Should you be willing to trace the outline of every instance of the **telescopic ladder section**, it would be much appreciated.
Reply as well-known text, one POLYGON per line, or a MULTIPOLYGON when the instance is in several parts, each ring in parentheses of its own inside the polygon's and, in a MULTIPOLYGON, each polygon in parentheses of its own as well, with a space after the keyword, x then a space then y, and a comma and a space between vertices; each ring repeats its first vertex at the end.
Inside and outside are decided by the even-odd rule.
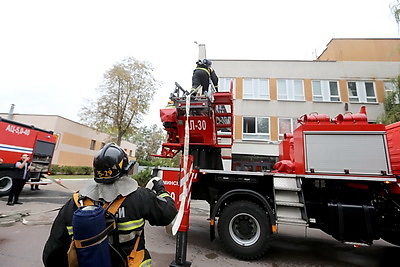
POLYGON ((231 92, 215 92, 214 95, 214 116, 216 135, 217 140, 215 146, 225 150, 229 150, 228 154, 223 152, 223 159, 231 159, 231 151, 233 143, 233 124, 234 120, 233 109, 233 97, 231 92))
POLYGON ((301 179, 294 175, 276 174, 274 176, 275 207, 276 209, 277 224, 287 224, 308 227, 308 222, 305 208, 303 192, 301 185, 301 179))

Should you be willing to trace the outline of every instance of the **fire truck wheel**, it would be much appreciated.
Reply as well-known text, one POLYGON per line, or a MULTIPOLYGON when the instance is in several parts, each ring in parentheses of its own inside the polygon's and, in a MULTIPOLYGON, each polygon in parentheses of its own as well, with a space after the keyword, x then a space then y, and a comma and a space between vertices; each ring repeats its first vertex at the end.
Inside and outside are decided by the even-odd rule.
POLYGON ((5 176, 0 178, 0 196, 3 196, 8 195, 11 189, 12 185, 12 178, 8 177, 9 176, 5 176))
POLYGON ((228 205, 221 213, 218 224, 218 228, 219 236, 224 246, 231 254, 240 259, 245 260, 254 260, 263 256, 269 248, 271 236, 271 227, 269 217, 266 211, 262 209, 259 205, 249 201, 237 201, 228 205))

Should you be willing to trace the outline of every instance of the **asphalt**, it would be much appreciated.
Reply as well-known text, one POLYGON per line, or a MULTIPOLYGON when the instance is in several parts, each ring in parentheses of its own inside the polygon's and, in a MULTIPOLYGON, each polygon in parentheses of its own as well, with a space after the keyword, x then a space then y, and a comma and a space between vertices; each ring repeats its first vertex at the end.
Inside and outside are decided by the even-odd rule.
MULTIPOLYGON (((190 226, 188 234, 187 259, 193 267, 226 266, 361 266, 398 266, 398 256, 400 252, 400 248, 392 245, 382 240, 375 241, 371 247, 354 247, 340 243, 319 230, 280 226, 267 255, 257 261, 247 262, 236 259, 226 252, 218 237, 211 243, 209 238, 208 205, 204 201, 194 200, 191 203, 190 226)), ((43 266, 41 259, 43 248, 49 234, 52 223, 62 205, 71 197, 72 191, 78 190, 86 181, 66 180, 61 182, 68 190, 55 183, 41 187, 41 191, 31 191, 29 186, 25 186, 20 198, 22 205, 7 206, 7 197, 0 197, 0 266, 15 267, 23 266, 36 267, 43 266)), ((154 266, 168 266, 175 258, 176 243, 175 237, 167 234, 165 228, 152 226, 147 224, 145 228, 146 246, 152 256, 154 266)))

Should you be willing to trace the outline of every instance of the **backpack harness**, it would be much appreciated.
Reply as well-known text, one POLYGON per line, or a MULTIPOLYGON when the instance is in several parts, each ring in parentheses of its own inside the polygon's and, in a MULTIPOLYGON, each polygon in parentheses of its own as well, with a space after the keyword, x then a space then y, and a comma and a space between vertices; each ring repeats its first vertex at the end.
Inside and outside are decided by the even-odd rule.
MULTIPOLYGON (((117 223, 116 225, 115 215, 121 205, 126 198, 126 196, 119 195, 115 200, 109 203, 106 203, 102 206, 106 213, 112 214, 113 221, 110 225, 106 227, 103 231, 96 235, 92 237, 82 240, 77 240, 73 238, 71 242, 70 248, 68 251, 68 261, 70 267, 75 267, 79 266, 77 257, 76 248, 87 248, 98 244, 104 241, 113 230, 117 229, 117 223)), ((140 234, 138 234, 134 247, 130 254, 124 260, 129 267, 140 266, 144 258, 144 250, 137 251, 138 246, 140 238, 140 234)), ((77 192, 73 194, 73 199, 77 207, 95 205, 91 199, 87 197, 83 199, 79 199, 79 193, 77 192)))

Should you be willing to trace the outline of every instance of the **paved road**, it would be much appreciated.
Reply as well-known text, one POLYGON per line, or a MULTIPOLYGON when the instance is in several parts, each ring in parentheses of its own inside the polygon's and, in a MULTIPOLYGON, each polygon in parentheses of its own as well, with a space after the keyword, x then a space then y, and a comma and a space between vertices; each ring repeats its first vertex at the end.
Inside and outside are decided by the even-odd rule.
MULTIPOLYGON (((375 242, 373 246, 356 248, 340 243, 318 230, 309 229, 306 233, 303 228, 282 226, 272 242, 269 254, 257 261, 251 262, 244 262, 233 258, 225 252, 218 238, 212 242, 209 241, 207 216, 209 207, 203 201, 193 201, 192 205, 187 259, 192 262, 192 267, 213 266, 398 266, 398 255, 400 255, 400 248, 391 245, 381 240, 375 242)), ((57 209, 71 196, 70 192, 55 184, 43 186, 41 191, 30 191, 26 185, 21 196, 22 205, 10 207, 6 205, 6 197, 0 197, 0 266, 24 266, 37 267, 42 266, 41 259, 42 250, 49 233, 51 224, 57 213, 57 209)), ((146 225, 146 245, 153 257, 153 266, 168 266, 175 257, 175 238, 166 234, 164 227, 154 227, 146 225)), ((85 181, 62 180, 62 184, 76 191, 85 181)))

